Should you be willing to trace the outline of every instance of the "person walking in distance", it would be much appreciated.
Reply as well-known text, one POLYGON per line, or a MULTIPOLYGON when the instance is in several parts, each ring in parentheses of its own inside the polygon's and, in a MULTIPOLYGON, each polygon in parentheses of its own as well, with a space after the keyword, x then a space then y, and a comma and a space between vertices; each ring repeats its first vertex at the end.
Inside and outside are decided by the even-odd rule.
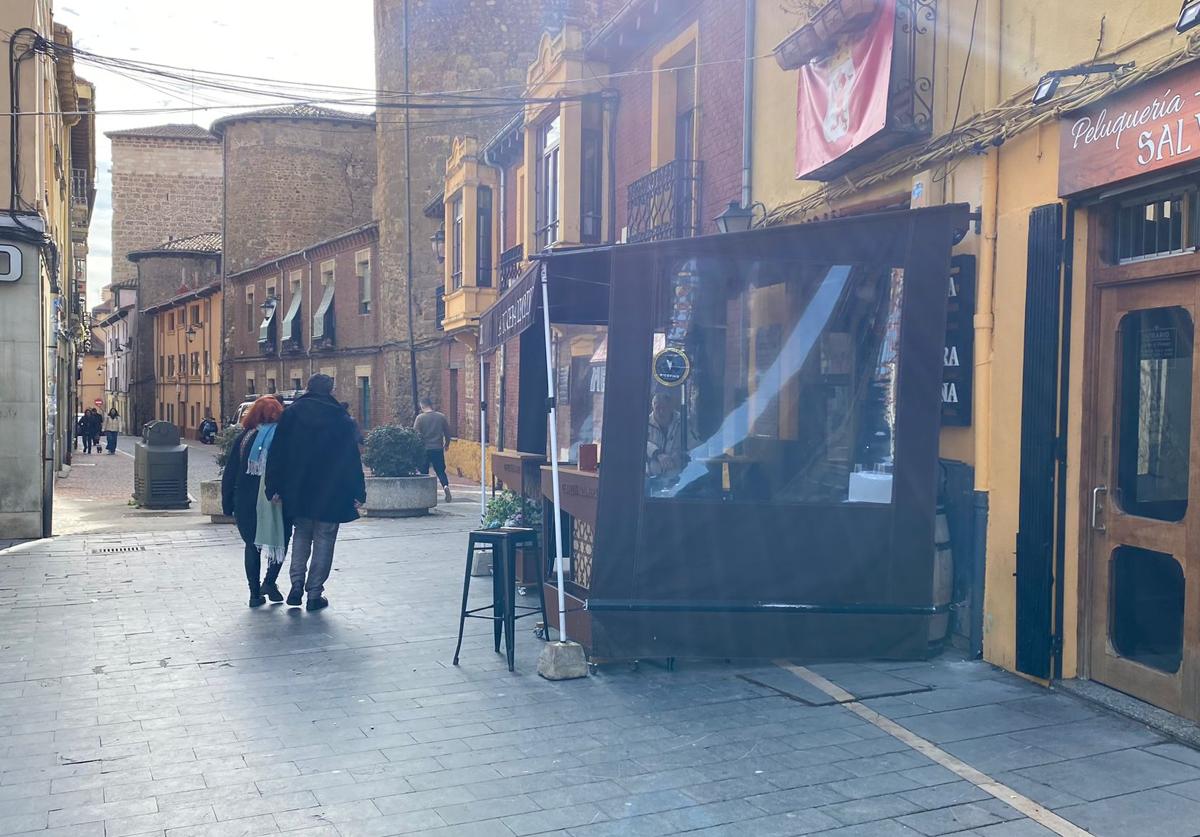
POLYGON ((414 422, 414 429, 421 437, 424 444, 426 456, 423 471, 426 475, 432 467, 442 486, 446 502, 451 502, 452 498, 449 486, 444 452, 449 448, 451 439, 449 423, 445 415, 434 408, 430 397, 422 397, 419 402, 420 412, 414 422))
POLYGON ((244 566, 250 594, 249 607, 261 607, 268 598, 274 602, 283 602, 283 596, 276 583, 285 557, 291 527, 280 506, 268 500, 262 486, 264 466, 274 445, 273 437, 278 427, 277 423, 284 410, 282 403, 271 396, 263 396, 257 399, 242 419, 242 432, 233 440, 222 475, 222 496, 223 514, 234 517, 244 544, 244 566), (267 558, 266 576, 260 582, 261 558, 267 558))
POLYGON ((293 522, 292 554, 290 566, 291 588, 287 600, 288 606, 298 606, 307 594, 306 610, 315 612, 328 606, 323 587, 331 572, 335 543, 340 524, 358 519, 357 509, 365 502, 365 481, 358 444, 356 424, 333 395, 334 380, 325 374, 316 374, 309 379, 306 393, 285 409, 279 421, 266 467, 265 492, 272 501, 282 503, 284 516, 293 522))
POLYGON ((98 409, 92 407, 85 416, 86 425, 85 429, 87 434, 85 441, 87 452, 91 453, 93 449, 99 454, 100 448, 100 437, 104 420, 98 409))
POLYGON ((106 451, 107 455, 115 455, 117 447, 117 441, 120 430, 120 414, 114 405, 108 412, 103 422, 103 430, 105 434, 107 442, 106 451))

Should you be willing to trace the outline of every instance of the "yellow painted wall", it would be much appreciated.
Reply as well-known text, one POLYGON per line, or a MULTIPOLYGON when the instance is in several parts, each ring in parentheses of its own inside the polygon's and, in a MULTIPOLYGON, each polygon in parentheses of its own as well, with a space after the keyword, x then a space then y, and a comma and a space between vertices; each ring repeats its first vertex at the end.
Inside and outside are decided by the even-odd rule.
MULTIPOLYGON (((939 136, 983 110, 986 103, 1010 101, 1015 109, 1025 108, 1033 85, 1045 72, 1091 61, 1135 61, 1141 67, 1186 43, 1172 28, 1179 13, 1179 0, 1108 0, 1092 3, 1063 3, 1040 0, 980 0, 974 22, 975 2, 937 3, 937 42, 933 96, 933 136, 939 136), (996 83, 989 97, 988 80, 996 83)), ((996 267, 993 300, 995 320, 991 389, 976 396, 985 413, 974 412, 974 428, 942 430, 941 455, 974 463, 975 434, 982 426, 990 463, 985 617, 985 657, 1010 669, 1015 662, 1014 571, 1018 505, 1027 227, 1031 208, 1058 200, 1058 124, 1053 121, 1007 139, 998 152, 996 267)), ((756 61, 754 78, 753 197, 771 209, 811 194, 820 184, 794 180, 797 72, 782 70, 770 56, 756 61)), ((1067 558, 1064 585, 1064 676, 1075 676, 1079 657, 1079 516, 1083 349, 1086 291, 1085 216, 1077 217, 1068 443, 1067 558)), ((965 202, 974 207, 982 205, 985 156, 967 156, 950 163, 942 186, 930 191, 931 202, 965 202)), ((805 20, 777 0, 757 0, 756 55, 766 55, 805 20)), ((910 190, 914 171, 872 186, 817 210, 818 214, 910 190)), ((982 237, 971 232, 954 252, 980 254, 982 237)), ((1070 79, 1063 81, 1060 96, 1077 83, 1070 79)), ((859 173, 847 175, 852 184, 859 173)))

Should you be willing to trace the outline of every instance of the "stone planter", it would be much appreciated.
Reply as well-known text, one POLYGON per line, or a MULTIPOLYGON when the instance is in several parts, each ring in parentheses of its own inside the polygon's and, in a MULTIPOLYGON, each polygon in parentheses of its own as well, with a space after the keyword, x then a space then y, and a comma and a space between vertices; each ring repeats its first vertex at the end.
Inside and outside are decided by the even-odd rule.
POLYGON ((366 503, 364 509, 369 517, 406 517, 426 515, 437 505, 438 487, 437 478, 431 474, 407 477, 366 477, 366 503))
POLYGON ((200 482, 200 508, 201 514, 208 515, 212 523, 222 523, 227 524, 235 522, 233 517, 223 515, 222 510, 222 484, 220 479, 200 482))

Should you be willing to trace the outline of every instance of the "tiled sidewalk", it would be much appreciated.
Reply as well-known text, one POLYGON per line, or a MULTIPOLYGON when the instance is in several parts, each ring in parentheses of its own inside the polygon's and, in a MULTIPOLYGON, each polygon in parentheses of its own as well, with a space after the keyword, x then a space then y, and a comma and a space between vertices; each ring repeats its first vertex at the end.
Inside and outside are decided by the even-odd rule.
MULTIPOLYGON (((332 607, 316 615, 280 606, 246 609, 239 545, 230 526, 143 535, 69 536, 0 555, 0 832, 91 837, 226 835, 532 835, 835 835, 839 837, 957 834, 1015 837, 1053 833, 772 666, 609 667, 585 681, 550 684, 533 673, 539 643, 526 628, 518 638, 518 673, 507 673, 484 624, 471 624, 460 668, 451 667, 465 533, 476 510, 457 503, 424 520, 370 521, 344 527, 328 592, 332 607)), ((944 659, 930 663, 816 666, 815 670, 857 695, 890 694, 863 703, 1092 833, 1138 837, 1191 837, 1200 832, 1200 754, 1063 694, 1048 692, 980 663, 944 659)))

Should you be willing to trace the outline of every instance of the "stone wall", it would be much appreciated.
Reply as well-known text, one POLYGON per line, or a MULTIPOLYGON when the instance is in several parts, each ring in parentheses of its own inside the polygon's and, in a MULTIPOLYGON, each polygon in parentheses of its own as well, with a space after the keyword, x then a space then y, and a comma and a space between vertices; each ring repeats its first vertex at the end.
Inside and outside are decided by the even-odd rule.
MULTIPOLYGON (((410 4, 410 81, 413 92, 485 89, 500 95, 520 96, 542 30, 558 30, 568 17, 589 28, 622 4, 624 0, 505 0, 501 3, 478 0, 445 0, 436 4, 417 2, 410 4)), ((442 266, 433 257, 429 241, 441 221, 423 217, 422 208, 441 188, 453 136, 467 133, 487 139, 511 117, 515 109, 490 108, 485 110, 427 111, 414 116, 411 128, 413 329, 418 361, 418 391, 436 393, 441 388, 443 351, 436 315, 436 293, 443 280, 442 266)), ((404 136, 402 115, 396 110, 380 109, 377 120, 379 163, 375 205, 380 224, 380 264, 384 279, 384 310, 394 313, 382 321, 386 339, 398 347, 387 354, 387 377, 398 415, 408 419, 413 412, 408 353, 407 303, 409 280, 407 267, 404 136)), ((403 0, 375 0, 376 85, 383 91, 403 91, 403 0)))
POLYGON ((224 138, 227 181, 223 247, 226 273, 236 273, 286 253, 335 236, 371 220, 376 171, 375 135, 372 121, 352 120, 256 118, 251 115, 226 121, 221 129, 224 138))
POLYGON ((219 140, 112 136, 112 281, 122 281, 136 277, 136 267, 127 260, 128 253, 157 247, 170 237, 178 238, 220 230, 222 214, 222 154, 219 140))

